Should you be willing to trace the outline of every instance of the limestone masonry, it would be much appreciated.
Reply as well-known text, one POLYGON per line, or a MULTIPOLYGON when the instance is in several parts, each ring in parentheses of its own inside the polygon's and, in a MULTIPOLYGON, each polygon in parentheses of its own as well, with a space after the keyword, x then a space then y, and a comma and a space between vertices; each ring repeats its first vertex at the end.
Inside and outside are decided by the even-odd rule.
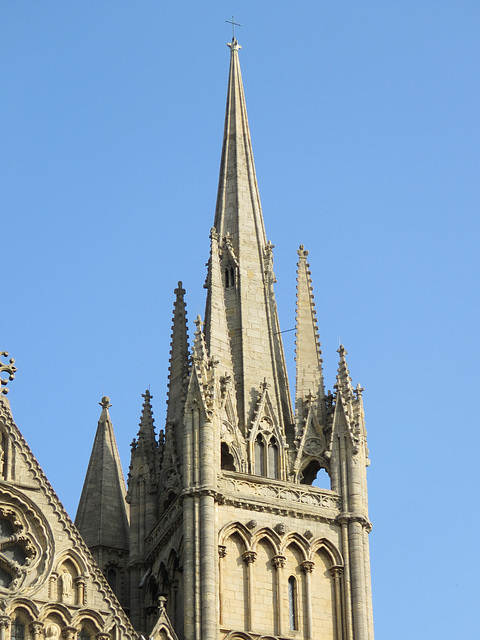
MULTIPOLYGON (((149 390, 145 392, 138 435, 133 442, 127 488, 124 480, 109 411, 109 397, 101 398, 101 414, 74 526, 13 421, 6 395, 0 395, 0 640, 112 640, 146 638, 177 640, 373 640, 366 468, 369 464, 361 387, 352 388, 344 347, 340 345, 338 372, 333 395, 325 392, 312 282, 305 247, 298 249, 295 402, 292 406, 274 292, 273 247, 266 237, 256 177, 240 69, 238 41, 232 39, 221 169, 206 281, 207 297, 204 318, 197 317, 193 345, 189 346, 183 284, 175 290, 166 425, 156 436, 149 390), (321 468, 328 473, 331 489, 320 489, 312 484, 321 468)), ((0 367, 12 379, 16 370, 12 360, 0 367)))

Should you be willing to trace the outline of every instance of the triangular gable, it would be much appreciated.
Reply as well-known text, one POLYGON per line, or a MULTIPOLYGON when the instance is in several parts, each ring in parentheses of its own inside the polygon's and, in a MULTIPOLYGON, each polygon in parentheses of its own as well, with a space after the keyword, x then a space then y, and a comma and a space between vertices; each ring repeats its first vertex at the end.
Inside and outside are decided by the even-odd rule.
POLYGON ((280 428, 278 418, 271 401, 268 389, 268 385, 265 381, 262 385, 263 391, 257 406, 253 423, 249 435, 248 439, 253 442, 256 438, 258 433, 263 429, 271 430, 277 438, 279 443, 284 447, 286 446, 285 435, 280 428))
POLYGON ((150 640, 179 640, 166 613, 164 603, 165 599, 162 597, 160 597, 159 617, 150 635, 150 640))
POLYGON ((109 634, 118 639, 134 640, 138 637, 79 533, 72 522, 14 421, 6 398, 0 397, 0 436, 1 450, 0 481, 0 530, 3 543, 0 550, 0 593, 4 614, 14 619, 20 606, 24 623, 41 622, 47 635, 60 635, 65 628, 84 629, 89 635, 109 634))

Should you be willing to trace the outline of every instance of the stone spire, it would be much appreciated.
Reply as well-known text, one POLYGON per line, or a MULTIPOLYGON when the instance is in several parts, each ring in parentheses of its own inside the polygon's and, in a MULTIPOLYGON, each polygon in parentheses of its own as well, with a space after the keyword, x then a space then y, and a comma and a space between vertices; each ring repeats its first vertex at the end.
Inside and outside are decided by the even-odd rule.
POLYGON ((125 500, 126 492, 125 482, 115 439, 113 427, 108 410, 111 405, 108 397, 103 397, 100 403, 102 409, 75 521, 76 525, 87 545, 96 556, 95 550, 109 549, 122 550, 128 550, 128 538, 129 522, 125 500))
MULTIPOLYGON (((257 401, 261 394, 260 384, 266 379, 272 388, 271 401, 281 429, 293 422, 286 369, 273 290, 274 280, 272 254, 273 247, 266 238, 254 163, 238 53, 240 47, 234 37, 229 45, 231 52, 224 134, 214 228, 218 235, 219 263, 222 276, 222 286, 237 394, 238 419, 242 430, 245 434, 251 425, 257 401)), ((213 278, 209 278, 206 285, 208 289, 206 319, 207 323, 206 332, 212 344, 214 327, 208 306, 218 297, 213 278)))
POLYGON ((297 301, 296 334, 296 392, 295 405, 297 421, 304 419, 304 402, 308 396, 320 400, 325 397, 320 344, 311 276, 307 259, 308 253, 302 244, 298 251, 299 259, 297 273, 297 301))

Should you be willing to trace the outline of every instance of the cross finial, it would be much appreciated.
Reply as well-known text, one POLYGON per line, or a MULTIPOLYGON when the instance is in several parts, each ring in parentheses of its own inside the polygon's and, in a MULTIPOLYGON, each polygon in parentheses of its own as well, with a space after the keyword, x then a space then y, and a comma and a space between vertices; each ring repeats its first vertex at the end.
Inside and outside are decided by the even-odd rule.
POLYGON ((243 26, 239 23, 236 23, 235 21, 235 17, 236 16, 232 15, 232 20, 226 20, 226 22, 232 24, 233 35, 232 36, 232 42, 235 42, 235 26, 243 26))

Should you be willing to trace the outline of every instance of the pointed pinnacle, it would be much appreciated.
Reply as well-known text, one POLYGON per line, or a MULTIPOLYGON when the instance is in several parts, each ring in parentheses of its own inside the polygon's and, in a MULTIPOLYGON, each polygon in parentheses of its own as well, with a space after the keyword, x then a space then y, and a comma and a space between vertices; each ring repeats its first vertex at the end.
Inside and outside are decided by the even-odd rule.
POLYGON ((340 357, 335 387, 338 390, 343 394, 345 399, 350 399, 353 395, 352 381, 350 376, 346 359, 347 352, 344 346, 342 344, 337 351, 340 357))
POLYGON ((155 439, 154 432, 154 421, 152 408, 151 403, 152 396, 149 390, 146 390, 142 396, 144 399, 141 417, 139 425, 140 428, 138 434, 139 438, 149 437, 155 439))

